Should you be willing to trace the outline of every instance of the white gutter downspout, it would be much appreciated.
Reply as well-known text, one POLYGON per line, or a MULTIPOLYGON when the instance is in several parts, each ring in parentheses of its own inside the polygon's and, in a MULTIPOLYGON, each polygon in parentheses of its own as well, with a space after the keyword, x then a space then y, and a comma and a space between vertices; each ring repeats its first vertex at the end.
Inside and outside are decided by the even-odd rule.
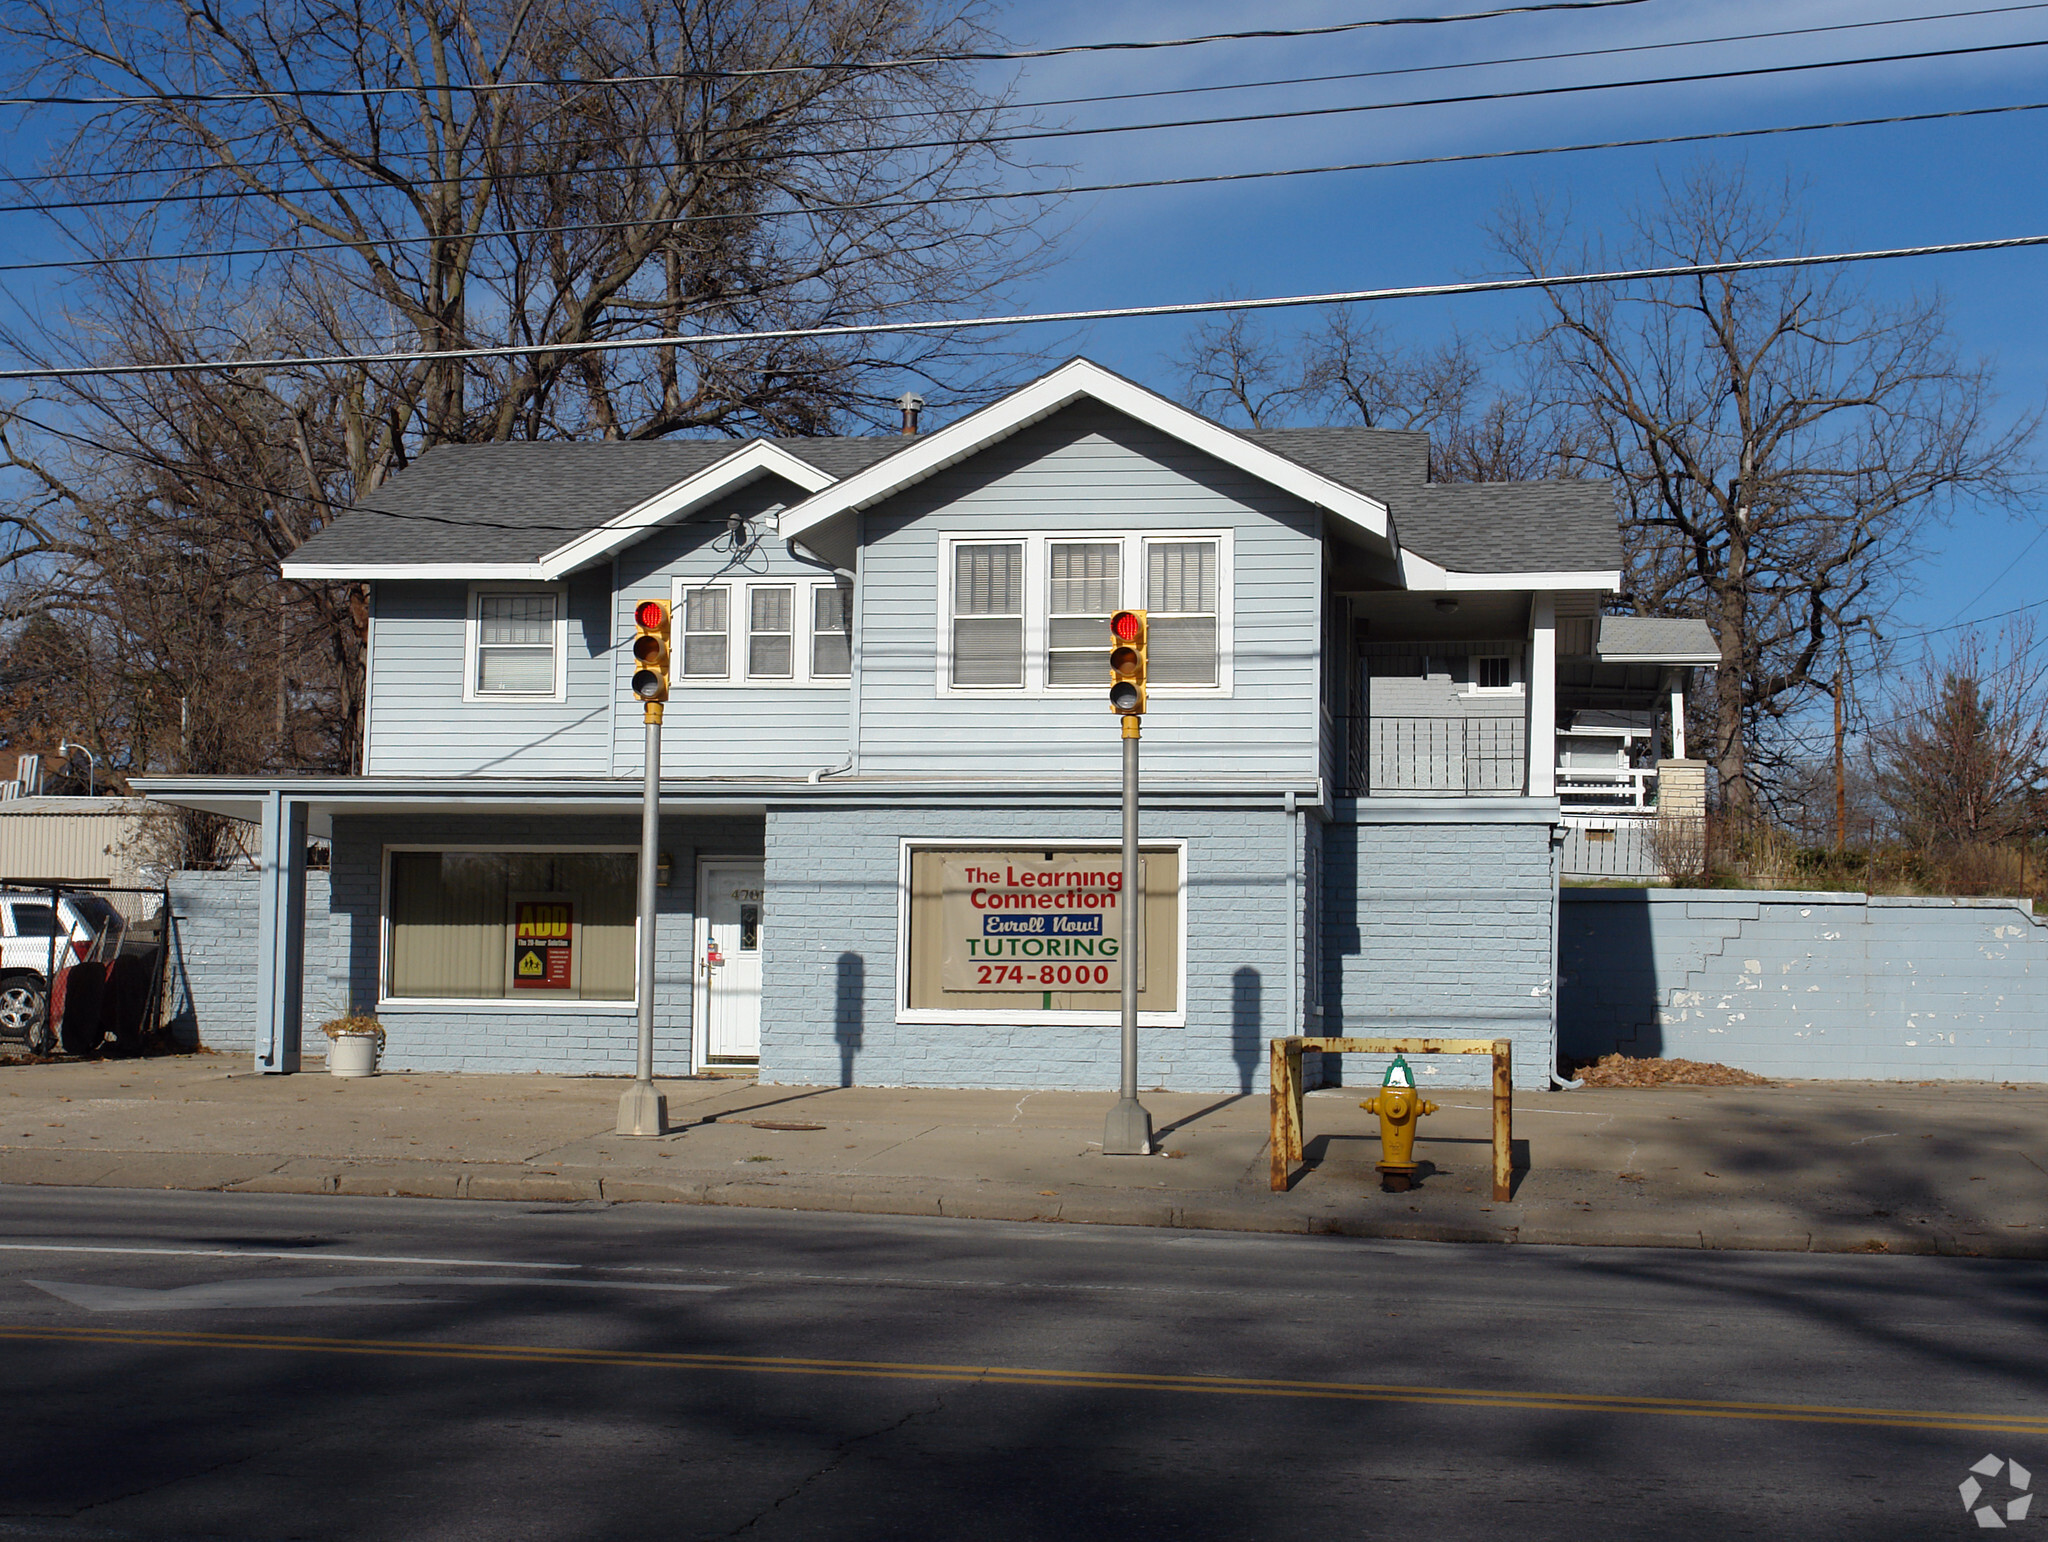
POLYGON ((813 770, 806 779, 814 786, 824 778, 849 773, 855 765, 859 717, 857 683, 860 674, 857 648, 858 572, 839 567, 803 546, 797 538, 786 539, 786 548, 793 560, 823 569, 846 581, 850 587, 850 671, 848 709, 848 747, 846 760, 839 765, 813 770))
POLYGON ((1290 962, 1288 977, 1286 1037, 1297 1036, 1301 1031, 1300 1007, 1302 943, 1300 923, 1299 841, 1300 817, 1295 789, 1285 791, 1283 803, 1288 843, 1288 919, 1290 962))

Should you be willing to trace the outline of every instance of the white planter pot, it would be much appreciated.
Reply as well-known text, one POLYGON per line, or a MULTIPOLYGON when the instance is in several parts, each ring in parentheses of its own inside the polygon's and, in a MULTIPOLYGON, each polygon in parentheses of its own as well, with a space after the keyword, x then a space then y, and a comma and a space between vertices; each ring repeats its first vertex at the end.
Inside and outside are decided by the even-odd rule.
POLYGON ((377 1039, 370 1035, 345 1034, 332 1038, 328 1059, 328 1069, 331 1075, 342 1077, 363 1077, 376 1075, 377 1039))

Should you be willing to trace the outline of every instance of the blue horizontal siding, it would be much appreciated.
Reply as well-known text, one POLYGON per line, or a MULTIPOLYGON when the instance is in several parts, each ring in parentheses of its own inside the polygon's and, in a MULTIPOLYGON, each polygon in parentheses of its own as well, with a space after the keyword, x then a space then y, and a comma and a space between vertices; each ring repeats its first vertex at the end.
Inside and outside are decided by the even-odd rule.
POLYGON ((370 674, 367 773, 375 775, 606 775, 610 752, 607 692, 612 641, 610 590, 605 574, 576 575, 568 584, 567 679, 565 702, 464 701, 465 637, 468 585, 459 581, 380 581, 376 587, 370 674))
MULTIPOLYGON (((669 599, 676 577, 691 583, 737 583, 767 579, 816 580, 831 576, 823 569, 795 560, 774 530, 774 516, 801 492, 778 477, 764 476, 684 522, 666 526, 619 553, 614 566, 616 593, 615 627, 625 643, 618 649, 608 697, 614 734, 612 773, 625 778, 643 775, 644 728, 642 708, 629 694, 633 605, 646 598, 669 599), (760 543, 741 560, 720 548, 730 515, 755 520, 760 543)), ((692 686, 676 678, 665 710, 662 738, 663 776, 801 775, 846 759, 848 686, 692 686)), ((734 611, 732 647, 745 647, 744 620, 734 611)))
POLYGON ((1121 740, 1103 697, 941 696, 936 676, 941 534, 1049 531, 1161 534, 1187 529, 1228 529, 1234 540, 1233 688, 1229 696, 1153 696, 1145 723, 1145 765, 1160 774, 1312 778, 1317 766, 1317 701, 1322 577, 1319 512, 1299 500, 1109 409, 1086 404, 1064 410, 867 511, 861 608, 860 770, 863 774, 1020 775, 1116 774, 1121 740))

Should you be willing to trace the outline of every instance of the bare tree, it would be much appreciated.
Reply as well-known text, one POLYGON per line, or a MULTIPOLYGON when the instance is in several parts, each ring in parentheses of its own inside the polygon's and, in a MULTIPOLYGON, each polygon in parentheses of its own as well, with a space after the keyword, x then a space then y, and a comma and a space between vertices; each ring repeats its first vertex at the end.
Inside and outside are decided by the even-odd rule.
POLYGON ((1279 427, 1309 416, 1319 423, 1354 423, 1371 428, 1423 430, 1430 434, 1429 476, 1440 483, 1527 480, 1568 474, 1573 461, 1570 424, 1545 409, 1529 391, 1496 385, 1483 362, 1481 351, 1460 334, 1433 346, 1402 345, 1355 311, 1337 310, 1322 325, 1282 341, 1242 314, 1197 327, 1175 359, 1189 404, 1223 421, 1242 421, 1253 427, 1279 427))
POLYGON ((1045 201, 990 199, 1018 169, 997 134, 1014 115, 957 56, 987 40, 976 0, 228 0, 23 0, 0 13, 21 89, 131 98, 84 115, 44 169, 104 208, 52 213, 52 234, 80 251, 64 304, 6 340, 30 360, 93 365, 500 347, 505 356, 71 381, 0 413, 19 496, 0 509, 0 560, 45 582, 45 602, 129 633, 128 703, 129 755, 163 764, 162 701, 188 703, 179 763, 194 769, 351 768, 360 749, 362 593, 351 587, 284 583, 279 561, 408 459, 438 443, 529 438, 833 432, 884 421, 907 382, 956 403, 984 397, 1015 357, 942 333, 594 352, 578 345, 674 335, 871 323, 977 304, 1043 259, 1045 201), (109 262, 167 248, 190 254, 178 264, 109 262))
POLYGON ((1929 661, 1901 693, 1893 719, 1871 731, 1871 741, 1879 791, 1907 842, 1925 851, 1999 843, 2040 831, 2044 788, 2048 788, 2048 665, 2030 625, 2010 628, 1992 651, 1971 631, 1944 660, 1929 661))
MULTIPOLYGON (((1842 651, 1877 635, 1911 552, 1907 536, 1963 496, 2002 501, 2018 494, 2037 415, 1995 423, 1990 366, 1961 360, 1947 341, 1939 299, 1879 305, 1838 275, 1813 269, 1546 290, 1546 313, 1526 337, 1547 403, 1579 423, 1586 466, 1615 479, 1623 503, 1628 585, 1643 613, 1704 615, 1722 655, 1712 677, 1710 750, 1723 807, 1746 812, 1758 803, 1758 750, 1778 723, 1820 691, 1842 651)), ((1496 230, 1503 251, 1522 272, 1728 261, 1784 253, 1803 244, 1792 192, 1761 196, 1742 174, 1702 167, 1665 190, 1663 201, 1632 218, 1630 240, 1616 252, 1590 245, 1570 254, 1539 211, 1511 208, 1496 230)))

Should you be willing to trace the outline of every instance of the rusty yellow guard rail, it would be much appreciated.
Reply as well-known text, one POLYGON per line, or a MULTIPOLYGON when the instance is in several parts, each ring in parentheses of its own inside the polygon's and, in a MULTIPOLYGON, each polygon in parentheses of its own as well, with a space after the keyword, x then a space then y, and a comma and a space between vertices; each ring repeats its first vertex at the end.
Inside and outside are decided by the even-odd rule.
POLYGON ((1271 1190, 1283 1193, 1289 1186, 1293 1167, 1303 1162, 1304 1089, 1302 1083, 1302 1054, 1309 1050, 1337 1053, 1423 1055, 1446 1054, 1488 1054, 1492 1059, 1492 1121, 1493 1197, 1500 1202, 1511 1198, 1512 1119, 1511 1096, 1511 1045, 1509 1040, 1406 1038, 1293 1037, 1270 1040, 1270 1111, 1271 1190))

